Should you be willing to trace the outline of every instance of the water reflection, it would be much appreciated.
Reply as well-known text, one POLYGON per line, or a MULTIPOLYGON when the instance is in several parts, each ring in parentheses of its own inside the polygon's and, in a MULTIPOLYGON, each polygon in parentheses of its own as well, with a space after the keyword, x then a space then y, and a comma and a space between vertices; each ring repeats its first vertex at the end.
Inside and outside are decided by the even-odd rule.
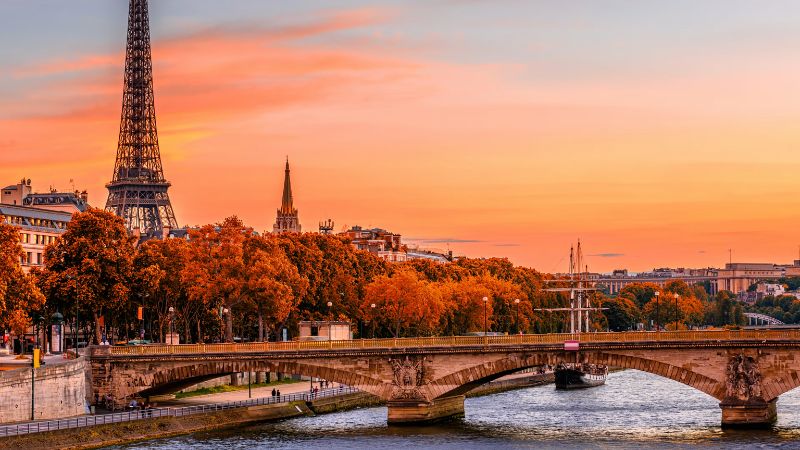
POLYGON ((446 449, 481 448, 487 447, 516 449, 531 448, 696 448, 747 448, 800 447, 800 417, 800 392, 795 391, 783 395, 778 402, 779 423, 774 430, 732 432, 719 429, 720 410, 716 399, 679 383, 642 372, 629 370, 610 374, 605 386, 581 391, 556 391, 551 385, 469 399, 466 403, 466 416, 463 420, 427 427, 387 427, 385 408, 371 408, 313 417, 305 417, 273 423, 131 445, 124 448, 190 449, 255 448, 306 449, 310 447, 337 449, 406 448, 416 447, 446 449))

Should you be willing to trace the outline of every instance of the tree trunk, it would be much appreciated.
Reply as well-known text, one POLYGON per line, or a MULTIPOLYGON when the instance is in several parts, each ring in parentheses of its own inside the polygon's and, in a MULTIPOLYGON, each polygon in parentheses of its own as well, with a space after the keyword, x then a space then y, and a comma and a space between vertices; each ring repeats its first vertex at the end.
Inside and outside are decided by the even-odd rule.
POLYGON ((185 343, 187 344, 191 343, 191 335, 190 324, 188 319, 184 319, 185 339, 185 343))
POLYGON ((102 340, 102 330, 100 324, 99 317, 97 313, 98 312, 93 312, 95 327, 95 336, 96 344, 98 344, 99 345, 102 340))
POLYGON ((258 336, 259 342, 264 342, 264 337, 263 318, 263 314, 261 310, 259 308, 258 313, 258 336))
POLYGON ((232 310, 230 306, 228 308, 228 312, 225 319, 225 338, 226 342, 233 343, 233 333, 232 314, 232 310))
POLYGON ((197 342, 199 343, 203 342, 203 337, 201 333, 201 322, 200 318, 198 318, 196 323, 197 327, 197 342))

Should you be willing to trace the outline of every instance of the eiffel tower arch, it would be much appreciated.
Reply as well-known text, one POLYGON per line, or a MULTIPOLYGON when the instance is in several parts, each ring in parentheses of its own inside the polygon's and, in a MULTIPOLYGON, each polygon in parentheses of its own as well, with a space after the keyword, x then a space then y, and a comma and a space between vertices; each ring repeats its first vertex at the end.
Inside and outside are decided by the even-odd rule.
POLYGON ((164 178, 159 147, 155 113, 148 8, 148 0, 130 0, 122 109, 120 128, 116 160, 112 181, 106 185, 109 193, 105 209, 123 218, 129 231, 136 231, 144 238, 161 238, 167 229, 174 229, 178 227, 167 190, 172 185, 164 178))

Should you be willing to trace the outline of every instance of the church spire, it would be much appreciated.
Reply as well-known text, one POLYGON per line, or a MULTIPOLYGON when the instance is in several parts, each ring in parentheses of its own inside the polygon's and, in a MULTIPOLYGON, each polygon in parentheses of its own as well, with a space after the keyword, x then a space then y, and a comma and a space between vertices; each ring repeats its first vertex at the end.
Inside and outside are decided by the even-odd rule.
POLYGON ((276 221, 273 227, 273 233, 294 232, 300 233, 301 227, 299 221, 297 209, 293 205, 293 199, 291 187, 289 162, 287 156, 285 168, 285 175, 281 206, 277 211, 276 221))
POLYGON ((281 207, 280 212, 284 214, 290 214, 294 211, 293 204, 293 200, 291 188, 290 175, 290 168, 289 166, 288 155, 286 159, 285 171, 285 175, 283 191, 281 207))

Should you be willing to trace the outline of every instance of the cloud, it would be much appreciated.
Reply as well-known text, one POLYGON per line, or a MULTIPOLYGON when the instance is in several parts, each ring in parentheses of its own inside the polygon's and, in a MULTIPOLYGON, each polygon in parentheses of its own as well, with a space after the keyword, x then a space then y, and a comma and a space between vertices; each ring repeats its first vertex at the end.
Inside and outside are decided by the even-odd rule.
POLYGON ((623 253, 598 253, 596 254, 591 254, 587 256, 589 256, 605 258, 616 258, 625 256, 625 254, 623 253))
POLYGON ((486 241, 480 240, 471 239, 449 238, 408 238, 409 241, 420 241, 424 244, 430 244, 453 243, 481 243, 486 241))
POLYGON ((496 244, 492 244, 496 247, 518 247, 522 245, 518 243, 498 243, 496 244))

